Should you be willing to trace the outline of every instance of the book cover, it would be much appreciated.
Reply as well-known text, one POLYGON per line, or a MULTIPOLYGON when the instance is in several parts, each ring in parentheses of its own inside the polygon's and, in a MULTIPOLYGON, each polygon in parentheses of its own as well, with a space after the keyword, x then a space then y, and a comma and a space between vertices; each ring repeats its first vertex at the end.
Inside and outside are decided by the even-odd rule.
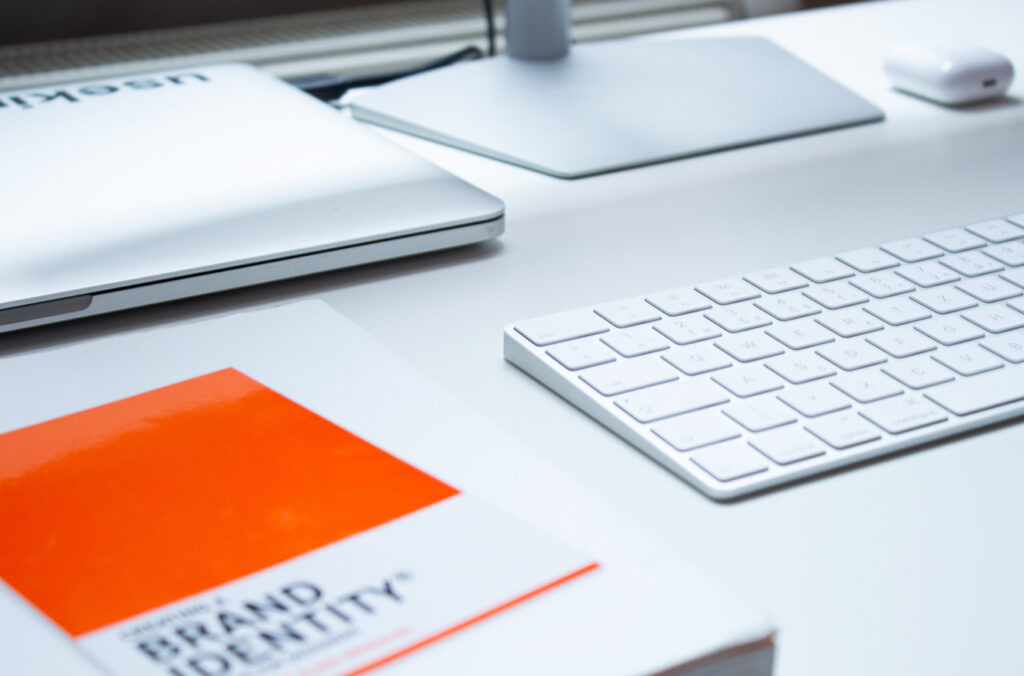
POLYGON ((401 460, 230 367, 0 435, 0 578, 64 630, 97 665, 113 674, 183 676, 278 674, 296 676, 363 674, 464 631, 597 570, 599 564, 581 551, 401 460))

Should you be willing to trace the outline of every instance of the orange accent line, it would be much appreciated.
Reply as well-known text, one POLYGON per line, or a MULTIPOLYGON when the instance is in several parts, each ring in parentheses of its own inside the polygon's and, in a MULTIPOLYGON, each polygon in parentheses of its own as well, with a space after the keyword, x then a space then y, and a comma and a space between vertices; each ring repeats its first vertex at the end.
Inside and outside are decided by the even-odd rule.
POLYGON ((359 676, 405 656, 508 609, 594 570, 599 569, 599 564, 595 562, 502 604, 431 636, 367 665, 346 673, 340 676, 359 676))

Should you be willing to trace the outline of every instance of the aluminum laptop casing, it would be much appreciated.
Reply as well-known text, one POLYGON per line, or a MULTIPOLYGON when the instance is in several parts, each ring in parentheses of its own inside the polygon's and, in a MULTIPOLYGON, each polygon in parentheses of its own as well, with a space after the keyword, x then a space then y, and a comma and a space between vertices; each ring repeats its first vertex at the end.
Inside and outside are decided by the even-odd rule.
POLYGON ((0 94, 0 145, 5 159, 0 166, 0 332, 487 240, 503 232, 503 202, 388 141, 329 106, 252 67, 240 64, 221 64, 0 94))

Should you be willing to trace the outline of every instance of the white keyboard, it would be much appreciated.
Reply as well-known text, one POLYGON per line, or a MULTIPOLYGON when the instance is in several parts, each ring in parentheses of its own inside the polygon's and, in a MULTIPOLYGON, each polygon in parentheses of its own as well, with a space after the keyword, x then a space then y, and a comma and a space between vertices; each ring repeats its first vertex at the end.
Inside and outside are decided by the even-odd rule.
POLYGON ((732 498, 1024 414, 1024 213, 827 257, 514 323, 504 330, 504 353, 506 358, 711 497, 732 498))

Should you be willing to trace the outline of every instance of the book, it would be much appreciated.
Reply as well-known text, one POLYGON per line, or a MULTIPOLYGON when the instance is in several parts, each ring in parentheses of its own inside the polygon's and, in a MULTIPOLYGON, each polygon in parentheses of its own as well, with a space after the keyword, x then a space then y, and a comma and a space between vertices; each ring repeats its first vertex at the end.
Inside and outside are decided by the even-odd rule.
POLYGON ((0 359, 1 382, 19 384, 0 395, 0 577, 14 594, 0 595, 0 620, 17 628, 2 635, 0 648, 40 674, 36 657, 63 642, 53 674, 91 668, 110 675, 224 676, 396 673, 771 673, 775 633, 765 617, 703 574, 661 552, 654 541, 400 360, 325 304, 305 302, 97 339, 0 359))

